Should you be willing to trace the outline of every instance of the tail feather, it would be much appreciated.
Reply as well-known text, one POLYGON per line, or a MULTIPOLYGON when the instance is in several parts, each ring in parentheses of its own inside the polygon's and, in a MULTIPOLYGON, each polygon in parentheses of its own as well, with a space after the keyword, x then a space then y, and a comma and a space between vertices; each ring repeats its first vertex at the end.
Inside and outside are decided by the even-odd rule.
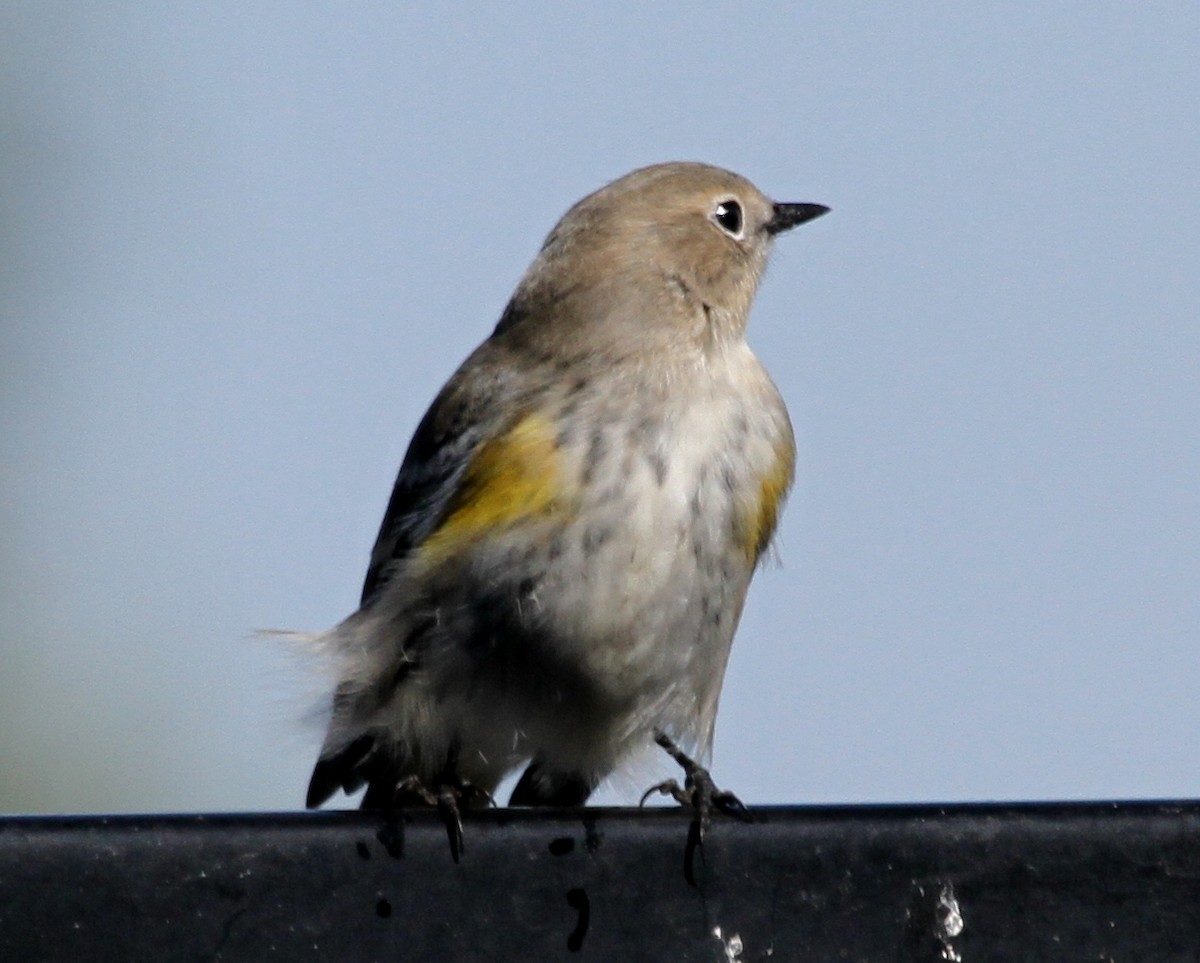
POLYGON ((584 804, 596 786, 595 780, 576 772, 556 772, 548 770, 542 761, 536 760, 528 766, 515 787, 509 801, 509 806, 578 807, 584 804))
POLYGON ((306 808, 317 808, 325 802, 339 789, 348 794, 355 792, 368 781, 377 782, 373 777, 378 769, 380 744, 375 734, 367 732, 333 755, 323 757, 318 760, 311 776, 306 798, 306 808))

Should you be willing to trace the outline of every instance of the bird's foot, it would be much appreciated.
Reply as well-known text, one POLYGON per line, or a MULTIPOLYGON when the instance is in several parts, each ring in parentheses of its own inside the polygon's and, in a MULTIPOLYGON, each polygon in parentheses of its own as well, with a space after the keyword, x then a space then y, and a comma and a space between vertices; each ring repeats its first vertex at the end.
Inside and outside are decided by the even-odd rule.
POLYGON ((432 790, 413 774, 401 780, 394 791, 393 804, 398 807, 409 805, 426 805, 436 808, 446 829, 453 861, 458 863, 465 848, 461 813, 463 808, 480 808, 489 804, 495 805, 494 798, 486 790, 457 779, 439 781, 432 790))
POLYGON ((734 793, 717 788, 708 771, 680 749, 676 743, 663 732, 657 731, 654 739, 683 769, 685 780, 682 786, 672 778, 649 788, 640 801, 641 806, 655 793, 668 796, 694 812, 690 825, 685 853, 685 876, 688 882, 695 885, 694 858, 698 850, 703 857, 702 845, 714 810, 746 822, 753 821, 750 812, 734 793))

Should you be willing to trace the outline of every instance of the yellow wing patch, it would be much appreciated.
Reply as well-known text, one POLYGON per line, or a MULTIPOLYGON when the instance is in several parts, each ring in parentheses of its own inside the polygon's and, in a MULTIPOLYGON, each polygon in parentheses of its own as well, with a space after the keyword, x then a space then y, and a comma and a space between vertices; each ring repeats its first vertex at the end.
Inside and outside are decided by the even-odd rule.
POLYGON ((436 563, 451 557, 471 543, 520 521, 539 516, 552 516, 564 506, 561 482, 561 458, 553 428, 548 420, 536 414, 526 414, 505 433, 483 444, 471 461, 441 523, 424 541, 420 553, 427 562, 436 563))
POLYGON ((742 528, 742 548, 750 562, 755 563, 768 548, 777 525, 780 510, 793 479, 795 454, 794 443, 788 438, 777 447, 775 463, 761 479, 757 498, 748 504, 742 528))

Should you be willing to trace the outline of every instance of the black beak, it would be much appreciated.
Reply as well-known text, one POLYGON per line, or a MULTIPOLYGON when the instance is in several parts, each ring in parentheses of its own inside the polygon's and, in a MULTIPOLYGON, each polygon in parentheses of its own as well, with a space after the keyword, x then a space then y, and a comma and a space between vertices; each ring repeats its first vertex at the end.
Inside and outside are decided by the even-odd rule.
POLYGON ((830 208, 824 205, 812 203, 775 203, 773 207, 773 215, 764 227, 767 233, 774 236, 829 212, 830 208))

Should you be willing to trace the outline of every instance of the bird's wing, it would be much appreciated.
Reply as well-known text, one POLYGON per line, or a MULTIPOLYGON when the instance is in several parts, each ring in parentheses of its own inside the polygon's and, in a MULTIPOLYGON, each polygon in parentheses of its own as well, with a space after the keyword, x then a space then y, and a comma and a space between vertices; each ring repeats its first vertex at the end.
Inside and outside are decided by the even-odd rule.
POLYGON ((372 553, 360 601, 364 607, 376 598, 397 570, 418 552, 430 557, 450 554, 490 526, 513 520, 518 513, 535 510, 538 500, 550 498, 545 461, 553 456, 554 439, 545 419, 536 414, 536 392, 529 389, 530 378, 520 368, 512 354, 491 340, 480 346, 441 391, 414 434, 397 477, 372 553))
POLYGON ((431 525, 443 512, 465 469, 469 455, 478 442, 481 429, 475 425, 452 425, 447 410, 449 406, 444 392, 423 418, 410 443, 398 475, 373 548, 363 586, 360 604, 364 607, 375 598, 396 570, 420 543, 431 525))

